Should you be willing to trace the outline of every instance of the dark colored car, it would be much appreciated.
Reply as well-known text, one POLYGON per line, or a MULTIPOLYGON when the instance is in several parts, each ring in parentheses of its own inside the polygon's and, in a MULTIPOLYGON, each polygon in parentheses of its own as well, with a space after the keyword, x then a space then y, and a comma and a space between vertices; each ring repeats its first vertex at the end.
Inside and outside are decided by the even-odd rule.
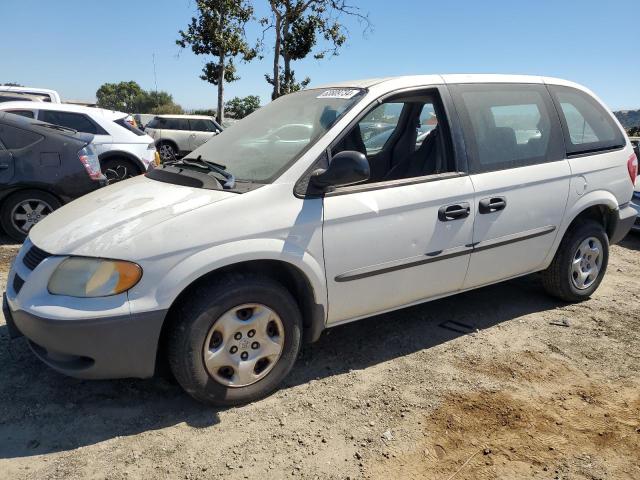
POLYGON ((91 144, 94 135, 79 133, 74 130, 37 121, 16 115, 0 112, 0 225, 9 236, 18 241, 23 241, 32 226, 65 203, 106 185, 106 179, 101 172, 99 160, 91 144))

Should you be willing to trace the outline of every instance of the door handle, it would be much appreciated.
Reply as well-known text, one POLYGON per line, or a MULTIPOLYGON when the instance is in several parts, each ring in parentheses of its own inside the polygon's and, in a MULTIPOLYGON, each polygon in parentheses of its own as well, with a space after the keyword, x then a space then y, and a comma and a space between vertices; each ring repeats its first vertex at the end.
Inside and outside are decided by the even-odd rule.
POLYGON ((501 196, 502 197, 496 197, 488 198, 480 200, 479 205, 479 214, 485 214, 492 213, 498 211, 506 209, 507 203, 506 198, 501 196))
POLYGON ((468 217, 470 214, 470 206, 468 202, 463 202, 463 203, 444 206, 439 208, 438 213, 438 217, 440 221, 450 221, 454 220, 468 217))
POLYGON ((0 170, 5 170, 9 168, 9 165, 7 164, 0 164, 0 170))

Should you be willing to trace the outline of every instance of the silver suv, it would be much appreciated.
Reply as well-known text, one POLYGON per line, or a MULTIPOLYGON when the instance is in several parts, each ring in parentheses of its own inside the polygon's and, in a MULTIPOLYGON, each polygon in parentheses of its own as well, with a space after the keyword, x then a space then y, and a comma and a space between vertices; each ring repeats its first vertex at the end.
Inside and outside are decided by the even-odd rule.
POLYGON ((194 150, 222 131, 222 127, 210 117, 206 116, 184 115, 159 115, 149 122, 145 129, 146 133, 154 139, 162 161, 167 161, 186 154, 194 150))

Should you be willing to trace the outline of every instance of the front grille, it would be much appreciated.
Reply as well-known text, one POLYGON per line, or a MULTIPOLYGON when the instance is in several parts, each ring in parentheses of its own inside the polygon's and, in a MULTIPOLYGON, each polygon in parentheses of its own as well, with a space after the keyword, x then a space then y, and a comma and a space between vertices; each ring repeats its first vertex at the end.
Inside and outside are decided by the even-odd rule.
POLYGON ((52 255, 40 249, 34 245, 28 251, 24 256, 23 261, 24 265, 31 270, 34 270, 42 261, 51 256, 52 255))
POLYGON ((18 274, 15 274, 13 282, 13 288, 16 294, 19 293, 25 282, 24 281, 18 274))

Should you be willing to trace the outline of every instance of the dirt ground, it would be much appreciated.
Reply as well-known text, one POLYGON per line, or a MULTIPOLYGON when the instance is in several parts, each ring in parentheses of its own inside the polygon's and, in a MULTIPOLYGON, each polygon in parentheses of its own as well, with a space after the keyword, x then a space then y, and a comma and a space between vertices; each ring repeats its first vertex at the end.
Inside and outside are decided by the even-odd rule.
MULTIPOLYGON (((35 360, 23 340, 10 342, 4 320, 0 321, 0 478, 129 479, 182 478, 280 479, 285 478, 353 479, 640 479, 640 236, 631 236, 612 249, 607 277, 592 299, 579 305, 565 305, 544 295, 535 275, 336 328, 305 349, 284 388, 265 400, 240 408, 214 410, 193 402, 175 385, 161 379, 88 382, 62 377, 35 360)), ((4 288, 7 272, 17 246, 0 246, 0 286, 4 288)))

